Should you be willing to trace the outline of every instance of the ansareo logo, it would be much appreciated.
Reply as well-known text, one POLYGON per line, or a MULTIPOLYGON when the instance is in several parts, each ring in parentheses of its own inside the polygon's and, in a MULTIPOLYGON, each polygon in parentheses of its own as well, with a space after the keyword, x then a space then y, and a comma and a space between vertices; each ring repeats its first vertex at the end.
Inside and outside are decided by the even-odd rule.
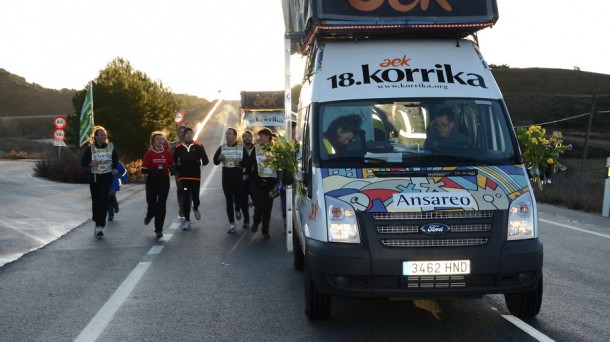
POLYGON ((434 192, 430 193, 426 192, 420 193, 415 192, 411 193, 401 193, 393 195, 393 202, 396 209, 409 208, 426 208, 430 207, 447 208, 472 208, 475 203, 474 199, 470 193, 464 192, 434 192))
MULTIPOLYGON (((401 12, 408 12, 412 10, 418 6, 416 5, 421 5, 421 9, 424 11, 428 10, 431 0, 414 0, 410 2, 403 0, 387 0, 389 5, 395 10, 401 12)), ((373 11, 377 9, 382 6, 385 0, 349 0, 349 4, 354 8, 361 11, 368 12, 373 11)), ((447 0, 435 0, 436 3, 442 7, 445 11, 451 12, 452 8, 447 0)))
POLYGON ((390 59, 385 59, 379 64, 379 68, 372 69, 368 64, 361 65, 361 75, 356 75, 353 73, 344 73, 332 76, 326 79, 331 82, 331 88, 348 87, 361 85, 390 83, 391 84, 402 83, 435 84, 440 85, 453 84, 457 84, 476 87, 487 88, 484 78, 479 74, 462 71, 455 72, 450 64, 435 64, 433 69, 421 68, 410 68, 409 61, 412 60, 405 55, 403 57, 390 59))
POLYGON ((440 235, 445 234, 451 231, 451 227, 447 225, 440 223, 429 223, 419 227, 420 232, 425 234, 432 235, 440 235))

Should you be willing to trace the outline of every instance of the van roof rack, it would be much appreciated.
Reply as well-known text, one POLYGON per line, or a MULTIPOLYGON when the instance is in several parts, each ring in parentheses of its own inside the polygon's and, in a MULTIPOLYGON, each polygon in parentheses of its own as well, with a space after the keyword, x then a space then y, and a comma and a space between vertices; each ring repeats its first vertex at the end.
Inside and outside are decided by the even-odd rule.
POLYGON ((291 51, 298 51, 302 54, 306 54, 314 39, 370 39, 391 37, 396 38, 462 38, 473 34, 482 29, 493 26, 499 18, 496 0, 470 0, 466 1, 434 0, 422 1, 414 0, 407 4, 403 1, 381 0, 282 0, 286 30, 286 38, 291 40, 291 51))

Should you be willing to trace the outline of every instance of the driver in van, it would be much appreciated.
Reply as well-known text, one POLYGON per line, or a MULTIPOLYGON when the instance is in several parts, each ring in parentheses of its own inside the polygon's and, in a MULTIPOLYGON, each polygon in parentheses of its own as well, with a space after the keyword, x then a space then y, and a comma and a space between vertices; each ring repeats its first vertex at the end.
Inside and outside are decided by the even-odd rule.
POLYGON ((467 136, 459 132, 456 128, 457 124, 455 120, 455 114, 450 108, 443 108, 438 112, 434 118, 431 129, 429 131, 428 137, 424 144, 425 148, 445 147, 456 146, 471 146, 469 139, 467 136))
POLYGON ((337 154, 346 151, 347 145, 358 133, 363 119, 358 115, 354 114, 355 115, 347 115, 339 117, 332 121, 325 133, 323 135, 323 151, 325 155, 337 154))

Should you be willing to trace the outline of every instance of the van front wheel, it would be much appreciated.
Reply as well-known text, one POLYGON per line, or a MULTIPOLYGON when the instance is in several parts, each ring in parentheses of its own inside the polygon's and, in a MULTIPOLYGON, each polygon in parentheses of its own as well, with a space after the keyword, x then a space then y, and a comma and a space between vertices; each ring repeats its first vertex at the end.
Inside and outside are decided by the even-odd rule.
POLYGON ((331 296, 327 294, 323 294, 319 292, 316 283, 312 276, 309 262, 305 256, 305 265, 304 280, 306 308, 305 311, 308 318, 312 320, 324 320, 329 317, 331 304, 331 296))
POLYGON ((543 292, 543 280, 541 276, 536 290, 529 292, 510 294, 505 294, 505 301, 508 309, 511 314, 520 318, 528 318, 536 316, 539 312, 541 307, 543 292))

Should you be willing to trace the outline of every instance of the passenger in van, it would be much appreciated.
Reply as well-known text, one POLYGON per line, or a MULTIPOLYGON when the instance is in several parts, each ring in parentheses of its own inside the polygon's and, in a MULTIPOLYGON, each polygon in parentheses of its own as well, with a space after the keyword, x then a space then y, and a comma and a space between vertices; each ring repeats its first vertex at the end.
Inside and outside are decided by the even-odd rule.
POLYGON ((448 108, 442 108, 436 115, 428 132, 428 136, 424 144, 425 148, 460 146, 471 146, 471 145, 467 136, 458 131, 454 112, 448 108))
POLYGON ((325 155, 337 154, 346 151, 348 143, 358 134, 363 119, 358 115, 344 115, 333 120, 326 131, 323 135, 323 151, 325 155))

